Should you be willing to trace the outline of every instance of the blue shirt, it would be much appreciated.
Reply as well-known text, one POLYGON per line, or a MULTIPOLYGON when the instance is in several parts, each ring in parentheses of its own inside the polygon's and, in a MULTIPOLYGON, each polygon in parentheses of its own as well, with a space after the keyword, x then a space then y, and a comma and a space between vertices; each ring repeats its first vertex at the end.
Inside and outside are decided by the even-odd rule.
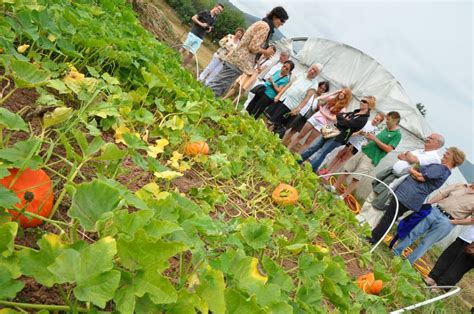
POLYGON ((451 172, 449 168, 442 164, 430 164, 425 166, 421 166, 419 169, 425 180, 425 182, 421 182, 417 181, 410 176, 407 177, 396 189, 395 193, 401 203, 406 207, 414 211, 418 211, 421 207, 428 195, 442 186, 449 176, 450 176, 451 172))
MULTIPOLYGON (((281 78, 280 76, 281 70, 277 70, 272 76, 272 79, 275 85, 279 87, 286 86, 289 82, 289 75, 284 76, 286 77, 281 78)), ((277 93, 273 88, 271 83, 268 80, 266 83, 265 81, 266 90, 265 88, 265 93, 270 99, 274 99, 276 97, 277 93)))

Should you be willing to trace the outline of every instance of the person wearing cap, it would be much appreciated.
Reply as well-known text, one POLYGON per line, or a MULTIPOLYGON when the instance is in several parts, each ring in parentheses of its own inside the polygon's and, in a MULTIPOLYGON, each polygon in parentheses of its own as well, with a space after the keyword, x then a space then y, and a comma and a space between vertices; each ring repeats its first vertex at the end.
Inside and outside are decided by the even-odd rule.
POLYGON ((335 125, 340 132, 337 136, 330 138, 325 138, 321 136, 317 139, 315 143, 302 152, 301 156, 302 160, 299 161, 300 165, 311 157, 310 163, 314 171, 316 172, 327 156, 330 153, 336 148, 347 143, 352 134, 362 129, 368 121, 370 114, 370 110, 375 109, 376 100, 374 96, 366 96, 360 101, 359 108, 352 112, 346 112, 337 114, 337 121, 335 125))
MULTIPOLYGON (((438 191, 438 193, 427 202, 433 205, 430 213, 416 225, 407 236, 402 239, 394 249, 393 253, 398 256, 409 246, 415 241, 424 235, 424 237, 414 250, 406 257, 412 264, 419 258, 437 242, 447 236, 456 225, 469 224, 474 218, 474 184, 458 184, 452 185, 438 191)), ((463 156, 459 156, 459 162, 461 162, 463 156)))
POLYGON ((276 130, 287 121, 287 114, 292 110, 302 104, 304 105, 308 101, 312 94, 307 93, 308 89, 316 90, 318 82, 316 78, 322 70, 322 64, 312 64, 305 73, 301 73, 292 78, 291 82, 281 91, 278 94, 274 99, 274 104, 270 105, 265 112, 265 116, 268 118, 270 123, 273 124, 273 130, 276 130))

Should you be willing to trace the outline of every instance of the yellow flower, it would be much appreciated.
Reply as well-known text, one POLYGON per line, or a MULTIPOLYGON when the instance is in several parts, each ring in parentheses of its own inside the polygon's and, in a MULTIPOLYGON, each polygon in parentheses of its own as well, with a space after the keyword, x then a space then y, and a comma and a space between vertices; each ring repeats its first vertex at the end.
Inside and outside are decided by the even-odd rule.
POLYGON ((161 192, 159 187, 155 182, 151 182, 144 186, 142 189, 153 194, 154 198, 158 200, 167 198, 170 194, 169 192, 161 192))
POLYGON ((56 39, 57 39, 55 35, 51 34, 47 36, 47 39, 52 42, 56 41, 56 39))
POLYGON ((24 45, 20 45, 17 49, 17 50, 19 53, 23 53, 31 46, 27 44, 22 44, 24 45))
POLYGON ((128 127, 124 126, 120 126, 115 130, 114 139, 115 137, 115 142, 118 143, 126 144, 124 140, 123 139, 123 135, 126 134, 130 134, 130 130, 128 127))
POLYGON ((184 162, 181 162, 178 168, 178 169, 180 172, 184 172, 192 168, 191 167, 189 164, 189 163, 182 161, 184 162))
POLYGON ((75 67, 71 65, 67 74, 64 79, 65 82, 80 82, 84 80, 85 79, 85 75, 79 72, 75 67))
POLYGON ((168 159, 167 165, 168 163, 172 168, 177 169, 179 169, 180 165, 179 166, 179 161, 183 159, 183 154, 180 153, 176 151, 175 150, 172 154, 172 156, 169 161, 168 159))
POLYGON ((156 158, 157 156, 157 155, 164 152, 164 147, 168 145, 169 143, 169 141, 165 139, 160 139, 155 141, 155 145, 151 146, 148 146, 149 150, 147 153, 149 157, 156 158))
POLYGON ((172 180, 178 177, 180 177, 184 175, 180 173, 175 171, 164 171, 162 172, 155 172, 154 175, 158 178, 162 178, 166 180, 172 180))
POLYGON ((267 277, 264 273, 263 275, 262 272, 259 267, 259 262, 257 258, 253 257, 250 265, 251 271, 250 276, 255 279, 264 283, 265 284, 268 280, 268 275, 267 277))

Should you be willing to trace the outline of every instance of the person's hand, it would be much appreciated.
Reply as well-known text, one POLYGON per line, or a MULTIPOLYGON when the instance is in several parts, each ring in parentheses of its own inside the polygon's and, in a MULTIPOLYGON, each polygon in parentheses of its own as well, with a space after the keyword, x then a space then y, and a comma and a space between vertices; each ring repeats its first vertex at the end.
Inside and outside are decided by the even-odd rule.
POLYGON ((275 96, 274 101, 275 103, 279 101, 280 101, 280 95, 276 95, 278 96, 275 96))
POLYGON ((213 28, 211 27, 209 27, 207 31, 207 33, 210 33, 211 32, 213 28))
POLYGON ((376 136, 374 134, 370 133, 366 133, 365 135, 367 139, 374 141, 376 138, 376 136))
POLYGON ((272 77, 270 77, 266 80, 269 81, 271 83, 273 83, 273 81, 272 77))
POLYGON ((208 28, 209 26, 209 24, 207 23, 202 23, 201 26, 203 28, 208 28))
POLYGON ((296 108, 290 111, 290 115, 294 116, 298 114, 300 114, 298 113, 302 110, 298 108, 296 108))
POLYGON ((267 58, 271 58, 274 54, 275 53, 273 49, 273 48, 270 47, 266 49, 261 53, 267 58))

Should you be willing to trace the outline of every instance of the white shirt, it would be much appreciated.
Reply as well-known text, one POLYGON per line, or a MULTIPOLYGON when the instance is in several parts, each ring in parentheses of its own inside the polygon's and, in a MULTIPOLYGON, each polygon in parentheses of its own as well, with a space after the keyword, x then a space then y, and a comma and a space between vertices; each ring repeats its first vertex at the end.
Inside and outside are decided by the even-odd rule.
MULTIPOLYGON (((349 139, 349 143, 353 145, 359 152, 364 144, 365 145, 368 141, 366 137, 360 134, 358 134, 353 136, 349 139)), ((366 125, 361 129, 362 132, 371 133, 375 135, 378 131, 378 127, 373 125, 371 121, 367 121, 366 125)))
MULTIPOLYGON (((418 159, 420 166, 428 165, 430 164, 437 163, 441 163, 441 160, 437 152, 438 151, 425 151, 422 149, 418 149, 410 152, 415 155, 418 159)), ((407 161, 399 160, 393 165, 393 173, 397 175, 402 175, 410 166, 410 165, 407 161)))
POLYGON ((318 82, 317 82, 316 78, 310 79, 307 78, 307 72, 301 73, 296 76, 294 81, 290 87, 285 91, 280 98, 288 109, 292 110, 298 106, 304 98, 308 90, 312 88, 316 90, 318 82))
POLYGON ((267 71, 263 77, 265 80, 272 76, 278 71, 282 69, 283 63, 279 62, 276 64, 267 71))
POLYGON ((315 99, 315 95, 312 95, 308 101, 305 105, 301 110, 299 114, 304 115, 308 112, 312 105, 312 109, 315 110, 317 106, 319 98, 320 97, 316 97, 315 99))
POLYGON ((470 243, 474 242, 474 226, 472 225, 464 229, 458 237, 460 238, 468 243, 470 243))

